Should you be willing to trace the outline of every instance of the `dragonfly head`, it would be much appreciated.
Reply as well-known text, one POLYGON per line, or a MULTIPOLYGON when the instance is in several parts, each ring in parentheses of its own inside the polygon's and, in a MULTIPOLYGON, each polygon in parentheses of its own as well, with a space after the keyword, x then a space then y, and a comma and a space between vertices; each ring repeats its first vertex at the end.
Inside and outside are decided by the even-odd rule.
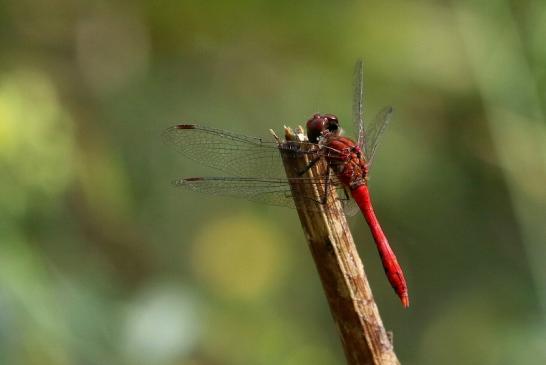
POLYGON ((326 134, 340 135, 341 130, 338 120, 336 116, 331 114, 314 114, 306 123, 308 138, 310 142, 314 143, 318 143, 319 138, 326 134))

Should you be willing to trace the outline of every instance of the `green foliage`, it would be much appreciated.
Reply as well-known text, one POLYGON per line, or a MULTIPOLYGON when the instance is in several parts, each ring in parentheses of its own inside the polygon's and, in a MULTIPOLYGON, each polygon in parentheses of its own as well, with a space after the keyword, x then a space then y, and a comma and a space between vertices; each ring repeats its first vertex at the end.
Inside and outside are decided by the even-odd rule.
POLYGON ((160 134, 170 124, 192 122, 267 137, 269 127, 280 133, 283 125, 301 125, 315 111, 335 113, 351 134, 351 78, 354 59, 364 57, 367 118, 389 103, 396 108, 395 117, 375 158, 371 187, 377 212, 407 274, 412 307, 404 312, 385 278, 364 221, 359 216, 350 222, 385 323, 394 333, 396 351, 403 364, 534 364, 546 362, 544 322, 546 315, 546 228, 544 91, 546 3, 532 1, 516 7, 507 2, 453 2, 449 7, 436 2, 344 2, 334 5, 309 1, 53 2, 32 1, 0 3, 0 293, 0 364, 336 364, 344 361, 339 340, 294 211, 176 190, 168 183, 176 177, 218 174, 176 154, 161 143, 160 134))

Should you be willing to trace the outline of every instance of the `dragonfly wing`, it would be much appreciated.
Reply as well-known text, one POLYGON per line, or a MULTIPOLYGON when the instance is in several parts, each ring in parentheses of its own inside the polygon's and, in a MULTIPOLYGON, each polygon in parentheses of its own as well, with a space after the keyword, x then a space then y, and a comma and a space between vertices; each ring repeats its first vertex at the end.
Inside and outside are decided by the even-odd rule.
POLYGON ((342 202, 344 212, 347 217, 352 217, 360 213, 360 209, 356 203, 352 198, 351 200, 342 202))
POLYGON ((354 85, 353 102, 353 121, 355 129, 357 140, 357 145, 362 148, 363 146, 365 134, 363 123, 364 104, 363 75, 363 63, 362 59, 358 59, 355 65, 354 75, 353 80, 354 85))
POLYGON ((223 130, 188 124, 171 127, 164 131, 163 138, 165 143, 172 146, 180 153, 191 159, 213 168, 223 171, 232 176, 247 176, 281 178, 285 176, 285 170, 280 156, 278 144, 272 141, 265 141, 260 138, 251 137, 223 130))
MULTIPOLYGON (((312 210, 318 210, 324 205, 319 198, 308 196, 293 195, 290 185, 291 181, 301 184, 311 184, 317 187, 320 191, 324 191, 325 182, 324 179, 303 178, 287 179, 273 179, 230 177, 196 177, 194 178, 181 178, 172 182, 176 186, 211 195, 215 195, 239 198, 270 205, 295 208, 295 201, 303 203, 312 210)), ((334 190, 338 188, 331 181, 328 186, 330 190, 334 190)))
POLYGON ((372 165, 375 154, 376 149, 379 143, 380 138, 383 133, 390 122, 393 114, 394 109, 390 106, 389 106, 382 109, 377 115, 372 123, 366 127, 365 132, 364 150, 366 155, 367 162, 369 167, 372 165))
POLYGON ((354 216, 360 212, 360 209, 356 203, 354 199, 351 198, 350 193, 347 188, 343 187, 344 186, 339 186, 338 189, 338 196, 341 202, 345 215, 350 217, 354 216))
POLYGON ((247 199, 248 200, 266 204, 294 208, 294 199, 293 201, 290 187, 285 179, 266 179, 230 177, 199 177, 195 178, 183 178, 175 180, 173 184, 179 187, 208 194, 247 199))

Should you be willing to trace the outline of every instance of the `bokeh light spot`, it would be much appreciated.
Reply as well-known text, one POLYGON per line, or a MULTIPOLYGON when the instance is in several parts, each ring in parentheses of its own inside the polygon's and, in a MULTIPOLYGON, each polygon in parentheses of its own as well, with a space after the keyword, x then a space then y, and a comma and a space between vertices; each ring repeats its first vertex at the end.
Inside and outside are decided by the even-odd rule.
POLYGON ((254 299, 266 293, 280 278, 280 268, 283 260, 279 242, 281 237, 270 225, 255 217, 248 215, 240 215, 216 220, 202 226, 203 230, 198 234, 194 242, 192 257, 192 268, 196 275, 203 280, 216 292, 228 297, 236 297, 248 299, 254 299))
POLYGON ((61 193, 73 177, 74 157, 74 143, 73 124, 57 98, 56 89, 47 75, 35 70, 22 69, 0 76, 0 165, 5 172, 0 182, 0 204, 9 211, 23 211, 31 193, 39 192, 52 196, 61 193))
POLYGON ((124 329, 125 344, 124 348, 127 357, 135 364, 171 364, 175 360, 188 354, 198 340, 200 331, 196 304, 190 292, 171 285, 156 285, 145 288, 142 292, 132 303, 128 309, 124 329))

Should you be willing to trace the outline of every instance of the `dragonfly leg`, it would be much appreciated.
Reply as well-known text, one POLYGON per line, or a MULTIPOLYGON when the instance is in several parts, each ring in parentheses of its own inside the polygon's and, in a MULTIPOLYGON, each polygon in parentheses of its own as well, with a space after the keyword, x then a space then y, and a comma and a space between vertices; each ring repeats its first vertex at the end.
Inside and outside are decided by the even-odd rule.
POLYGON ((321 156, 317 156, 307 164, 302 171, 298 173, 299 175, 300 176, 301 176, 307 172, 310 169, 320 160, 321 156))
MULTIPOLYGON (((304 196, 306 197, 302 197, 307 201, 311 201, 318 204, 323 205, 326 203, 326 199, 322 197, 321 198, 317 200, 312 197, 304 196)), ((292 192, 288 192, 288 191, 284 193, 284 196, 287 198, 291 198, 296 199, 296 197, 292 192)))
POLYGON ((346 187, 343 188, 344 196, 343 198, 337 198, 341 201, 349 201, 350 199, 350 197, 346 187))
MULTIPOLYGON (((327 203, 328 193, 330 186, 331 181, 330 174, 330 170, 329 168, 327 173, 324 177, 324 184, 323 182, 324 190, 322 195, 319 199, 315 199, 312 197, 303 197, 306 199, 313 201, 313 202, 321 205, 325 205, 327 203)), ((295 198, 295 196, 291 193, 293 192, 286 191, 285 193, 285 197, 290 197, 295 198)))

